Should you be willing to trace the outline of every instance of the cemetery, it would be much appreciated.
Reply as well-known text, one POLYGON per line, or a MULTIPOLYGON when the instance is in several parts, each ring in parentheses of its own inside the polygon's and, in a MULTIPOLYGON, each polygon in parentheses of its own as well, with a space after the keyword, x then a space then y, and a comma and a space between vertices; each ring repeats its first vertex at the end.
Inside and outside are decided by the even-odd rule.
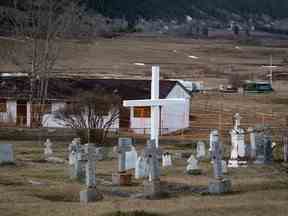
POLYGON ((110 134, 109 143, 101 144, 89 142, 91 131, 87 129, 88 142, 84 141, 74 133, 74 138, 61 140, 53 139, 53 134, 44 133, 40 139, 17 141, 10 137, 9 141, 0 140, 0 205, 1 215, 70 215, 117 215, 125 212, 137 215, 175 215, 180 213, 184 215, 206 215, 242 215, 258 215, 260 211, 264 215, 286 215, 288 211, 287 207, 288 193, 288 136, 286 130, 278 131, 268 125, 258 123, 247 127, 247 117, 238 112, 232 113, 231 123, 228 130, 220 128, 228 125, 212 127, 202 131, 193 129, 180 131, 168 136, 161 134, 160 120, 162 108, 179 104, 184 107, 186 103, 186 98, 160 98, 160 66, 152 66, 150 97, 130 99, 122 101, 124 107, 132 109, 139 107, 152 107, 148 125, 150 133, 144 135, 129 131, 121 133, 110 134), (194 137, 189 134, 198 135, 194 137))

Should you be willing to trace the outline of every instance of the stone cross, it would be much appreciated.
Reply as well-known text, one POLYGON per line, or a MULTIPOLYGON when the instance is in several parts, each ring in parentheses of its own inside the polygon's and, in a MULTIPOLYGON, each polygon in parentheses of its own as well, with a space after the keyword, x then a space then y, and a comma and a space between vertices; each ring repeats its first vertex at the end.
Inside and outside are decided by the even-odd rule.
POLYGON ((234 116, 234 129, 238 129, 240 126, 241 117, 239 113, 236 113, 234 116))
POLYGON ((83 159, 87 160, 86 161, 85 167, 86 179, 86 184, 87 188, 96 188, 96 150, 94 144, 93 144, 87 143, 89 144, 85 144, 84 148, 84 152, 85 154, 83 159))
POLYGON ((160 167, 158 158, 159 156, 157 152, 156 144, 155 140, 150 140, 150 145, 146 146, 148 147, 144 149, 144 157, 146 161, 146 167, 145 174, 146 172, 149 177, 149 180, 150 182, 159 180, 160 178, 160 167))
POLYGON ((219 134, 218 130, 213 130, 212 133, 212 157, 214 173, 214 178, 216 179, 220 179, 223 177, 222 164, 222 148, 220 143, 219 134))
POLYGON ((200 159, 204 158, 206 154, 205 143, 203 141, 199 141, 198 143, 197 141, 197 153, 196 157, 199 159, 200 159))
POLYGON ((151 97, 150 99, 140 100, 127 100, 123 101, 123 106, 126 107, 143 107, 143 106, 147 107, 147 106, 151 107, 150 126, 150 138, 151 140, 155 140, 156 146, 157 149, 159 146, 159 139, 160 117, 160 108, 163 106, 174 104, 185 104, 185 99, 159 99, 159 73, 160 69, 159 66, 153 66, 152 69, 151 91, 151 97))
POLYGON ((127 152, 131 151, 132 141, 132 139, 130 138, 119 138, 118 141, 118 171, 120 172, 124 172, 126 169, 126 152, 127 152))
POLYGON ((49 140, 51 139, 47 139, 45 143, 44 144, 45 147, 44 152, 45 158, 51 157, 53 155, 53 151, 52 149, 53 143, 49 140))

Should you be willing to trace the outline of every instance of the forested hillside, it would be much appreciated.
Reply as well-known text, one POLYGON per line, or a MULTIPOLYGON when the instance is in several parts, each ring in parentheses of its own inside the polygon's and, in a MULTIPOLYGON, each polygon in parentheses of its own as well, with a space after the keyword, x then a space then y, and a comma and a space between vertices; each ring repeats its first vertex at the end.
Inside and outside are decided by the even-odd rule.
POLYGON ((161 19, 182 18, 186 15, 189 15, 195 17, 207 17, 224 18, 227 14, 232 13, 243 16, 252 15, 260 15, 265 14, 275 18, 282 18, 288 16, 288 0, 82 0, 88 7, 96 10, 105 16, 114 17, 124 17, 130 21, 134 20, 138 17, 151 18, 163 18, 161 19))

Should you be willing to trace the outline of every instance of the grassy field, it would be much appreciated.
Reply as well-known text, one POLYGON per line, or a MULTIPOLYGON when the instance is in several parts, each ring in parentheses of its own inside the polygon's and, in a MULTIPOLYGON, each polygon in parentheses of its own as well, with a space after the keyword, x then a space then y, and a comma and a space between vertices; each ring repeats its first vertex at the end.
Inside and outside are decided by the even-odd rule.
MULTIPOLYGON (((124 211, 143 210, 164 215, 194 215, 198 216, 211 215, 216 216, 220 215, 253 216, 257 215, 266 216, 286 216, 288 211, 288 167, 276 162, 273 166, 258 166, 252 165, 247 168, 229 170, 229 174, 233 184, 233 193, 221 196, 213 196, 196 192, 181 191, 173 193, 170 197, 160 200, 143 200, 119 197, 111 194, 112 189, 128 193, 142 192, 142 182, 136 179, 131 187, 112 187, 109 183, 111 179, 111 173, 117 170, 117 159, 99 162, 97 163, 98 189, 104 193, 104 200, 96 203, 85 205, 79 203, 79 191, 84 188, 83 185, 69 179, 68 164, 49 164, 42 161, 43 147, 37 142, 13 142, 17 161, 16 166, 0 166, 0 216, 26 216, 37 215, 41 216, 94 215, 102 215, 120 210, 124 211)), ((170 185, 203 189, 207 187, 209 179, 212 175, 211 164, 207 161, 200 164, 204 174, 197 176, 189 176, 184 174, 185 166, 185 160, 175 160, 173 168, 163 170, 161 180, 170 185)), ((57 156, 65 159, 68 155, 67 149, 68 143, 55 143, 54 150, 57 156)), ((169 150, 175 153, 183 150, 169 145, 169 150)), ((136 146, 139 150, 144 146, 136 146)), ((162 147, 168 150, 168 145, 162 147)), ((185 150, 192 152, 189 147, 185 150)))
MULTIPOLYGON (((14 144, 17 162, 15 166, 0 166, 0 216, 29 216, 33 215, 46 216, 103 215, 120 209, 124 211, 137 210, 143 210, 171 216, 179 215, 212 216, 228 215, 239 216, 283 216, 288 215, 288 167, 278 163, 268 167, 250 165, 248 169, 238 169, 228 171, 233 183, 233 193, 222 196, 212 196, 184 191, 177 193, 166 199, 160 200, 142 200, 125 198, 111 195, 111 173, 117 170, 117 163, 115 159, 97 163, 97 174, 99 181, 99 189, 103 192, 105 197, 103 201, 82 206, 79 202, 79 192, 84 185, 77 182, 69 180, 69 168, 67 164, 56 165, 44 163, 42 158, 43 150, 42 142, 8 142, 14 144)), ((243 44, 236 41, 214 40, 199 40, 179 38, 147 37, 129 37, 113 39, 98 39, 86 41, 67 41, 60 44, 63 52, 58 61, 55 70, 57 76, 108 78, 121 78, 150 79, 150 66, 154 64, 160 64, 162 78, 193 80, 204 81, 204 85, 209 88, 215 88, 226 83, 230 75, 236 73, 247 79, 258 78, 263 78, 266 72, 261 66, 269 63, 269 57, 273 54, 273 63, 280 66, 279 71, 287 72, 288 67, 284 60, 288 57, 288 41, 265 41, 252 45, 243 44), (145 66, 136 66, 136 62, 145 64, 145 66)), ((288 101, 288 80, 277 80, 273 83, 276 93, 259 96, 224 95, 213 92, 201 95, 195 95, 192 99, 192 114, 196 119, 191 126, 197 128, 217 128, 226 130, 232 126, 231 118, 235 112, 239 112, 243 117, 242 121, 245 128, 256 124, 269 122, 274 127, 280 128, 285 127, 288 101)), ((212 175, 210 162, 202 162, 203 175, 191 177, 184 174, 186 164, 184 160, 176 160, 173 167, 163 171, 162 180, 168 184, 200 188, 207 187, 209 179, 212 175)), ((58 142, 55 151, 57 156, 67 159, 68 155, 67 149, 68 143, 58 142)), ((142 190, 141 181, 135 181, 133 186, 113 189, 128 192, 138 192, 142 190)), ((7 64, 0 65, 1 71, 9 71, 18 70, 14 66, 7 64)), ((195 142, 198 137, 193 130, 184 135, 195 142)), ((181 151, 178 146, 162 146, 174 152, 181 151)), ((207 133, 202 138, 208 139, 207 133)), ((173 139, 185 139, 177 137, 173 139)), ((139 150, 144 146, 138 146, 139 150)))

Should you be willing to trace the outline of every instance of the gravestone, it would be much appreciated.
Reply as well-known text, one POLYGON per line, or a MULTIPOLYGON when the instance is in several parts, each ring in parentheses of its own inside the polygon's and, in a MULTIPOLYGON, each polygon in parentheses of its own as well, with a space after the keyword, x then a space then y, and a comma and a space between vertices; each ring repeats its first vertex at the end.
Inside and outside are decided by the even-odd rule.
POLYGON ((248 128, 248 132, 250 135, 250 159, 253 160, 256 158, 256 143, 255 136, 255 132, 254 128, 250 127, 248 128))
MULTIPOLYGON (((161 173, 160 174, 159 154, 157 146, 156 148, 156 144, 155 140, 150 140, 148 144, 144 150, 143 155, 146 161, 145 173, 147 174, 148 178, 149 179, 145 179, 143 183, 144 187, 144 196, 148 198, 156 198, 162 196, 163 193, 161 185, 160 177, 161 173)), ((160 156, 161 158, 161 153, 160 156)))
POLYGON ((209 193, 214 194, 219 194, 226 193, 231 191, 231 180, 223 177, 222 162, 222 147, 220 142, 218 130, 213 130, 211 134, 212 134, 212 153, 213 169, 214 177, 213 179, 209 181, 209 188, 208 186, 209 193))
POLYGON ((162 167, 167 167, 172 166, 172 157, 170 153, 169 152, 165 152, 162 156, 162 167))
POLYGON ((127 170, 135 169, 136 168, 137 156, 138 158, 137 152, 134 146, 131 146, 131 151, 126 152, 125 168, 127 170))
POLYGON ((186 168, 186 173, 190 175, 197 175, 201 174, 201 169, 199 169, 198 162, 198 161, 193 154, 192 154, 187 161, 188 164, 186 168))
POLYGON ((85 164, 86 190, 80 191, 80 202, 84 203, 93 202, 103 199, 102 194, 101 194, 97 191, 96 184, 96 151, 94 145, 95 144, 85 144, 84 149, 84 154, 82 160, 87 162, 85 164))
POLYGON ((273 162, 273 155, 272 142, 272 138, 270 135, 263 133, 256 133, 256 155, 256 159, 254 163, 257 164, 269 165, 270 164, 273 162))
POLYGON ((47 139, 45 143, 44 144, 45 149, 44 150, 44 157, 47 158, 51 157, 53 156, 53 152, 52 148, 53 144, 50 140, 51 139, 47 139))
MULTIPOLYGON (((127 162, 126 153, 131 151, 132 149, 132 139, 130 138, 119 138, 118 141, 118 172, 112 174, 112 184, 115 185, 119 185, 123 186, 126 185, 130 185, 132 180, 132 176, 130 172, 129 174, 127 171, 127 166, 126 168, 127 162)), ((135 161, 135 166, 136 164, 136 159, 135 161)))
POLYGON ((227 174, 228 172, 227 162, 224 160, 222 160, 222 170, 223 174, 227 174))
POLYGON ((204 159, 206 155, 205 143, 202 141, 198 141, 197 143, 197 147, 196 151, 197 149, 197 154, 196 156, 198 160, 204 159))
POLYGON ((147 171, 146 165, 147 167, 147 162, 145 158, 141 156, 139 156, 136 163, 135 174, 135 179, 138 179, 143 178, 148 176, 149 175, 145 172, 147 171))
POLYGON ((13 146, 12 144, 0 144, 0 165, 3 164, 13 164, 15 163, 14 159, 13 146))
POLYGON ((82 159, 84 151, 79 139, 73 139, 70 145, 69 146, 69 156, 70 174, 70 178, 73 179, 77 179, 81 180, 85 175, 85 173, 84 164, 82 159))
POLYGON ((231 154, 230 159, 228 165, 229 167, 236 168, 240 166, 246 167, 247 166, 246 155, 245 134, 245 133, 244 129, 240 128, 240 124, 241 116, 237 112, 234 116, 234 128, 230 130, 231 142, 231 154))
POLYGON ((286 162, 287 164, 288 160, 288 135, 284 135, 283 138, 283 152, 284 156, 283 159, 284 157, 284 162, 286 162))

